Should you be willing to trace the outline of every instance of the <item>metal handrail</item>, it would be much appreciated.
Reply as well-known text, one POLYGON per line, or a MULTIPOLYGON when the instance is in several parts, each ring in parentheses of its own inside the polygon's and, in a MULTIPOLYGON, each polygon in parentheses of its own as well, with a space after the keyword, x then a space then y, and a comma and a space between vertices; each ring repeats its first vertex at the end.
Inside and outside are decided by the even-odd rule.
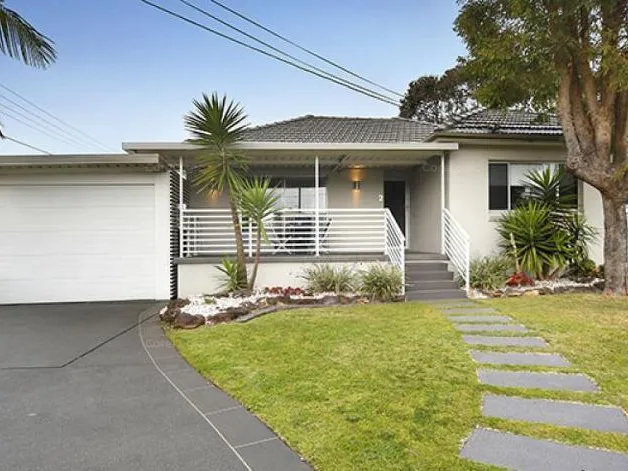
POLYGON ((441 222, 442 231, 443 251, 449 258, 457 273, 463 280, 465 284, 465 289, 469 294, 470 288, 470 248, 471 246, 469 234, 464 230, 460 223, 456 220, 448 209, 442 208, 442 224, 441 222))

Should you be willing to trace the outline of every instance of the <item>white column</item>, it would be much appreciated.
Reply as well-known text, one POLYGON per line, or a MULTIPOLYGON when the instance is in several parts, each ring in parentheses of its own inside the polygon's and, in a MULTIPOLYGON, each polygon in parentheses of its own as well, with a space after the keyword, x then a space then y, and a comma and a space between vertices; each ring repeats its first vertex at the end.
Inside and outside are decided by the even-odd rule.
POLYGON ((445 255, 445 225, 444 220, 445 198, 445 152, 442 152, 440 159, 440 192, 441 220, 441 253, 445 255))
POLYGON ((315 158, 315 255, 318 256, 320 255, 320 208, 319 185, 319 158, 317 155, 315 158))
POLYGON ((179 212, 179 257, 183 257, 183 227, 184 205, 184 191, 183 184, 184 186, 183 167, 183 157, 179 156, 179 166, 178 170, 179 178, 179 202, 178 206, 179 212))

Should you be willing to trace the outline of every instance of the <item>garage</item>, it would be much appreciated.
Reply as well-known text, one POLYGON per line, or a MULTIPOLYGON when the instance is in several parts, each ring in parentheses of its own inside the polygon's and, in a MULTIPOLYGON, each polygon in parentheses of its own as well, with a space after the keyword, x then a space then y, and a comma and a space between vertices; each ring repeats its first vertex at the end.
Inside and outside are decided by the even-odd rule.
POLYGON ((167 298, 169 290, 168 197, 167 179, 156 173, 108 173, 101 170, 92 172, 3 175, 0 179, 0 213, 3 222, 0 228, 0 304, 158 299, 167 298))

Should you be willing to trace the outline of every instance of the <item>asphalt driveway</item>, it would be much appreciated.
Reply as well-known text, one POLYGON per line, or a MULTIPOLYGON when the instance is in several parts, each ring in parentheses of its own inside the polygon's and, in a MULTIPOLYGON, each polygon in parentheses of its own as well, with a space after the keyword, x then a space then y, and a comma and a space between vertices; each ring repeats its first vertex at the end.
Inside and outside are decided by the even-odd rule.
POLYGON ((0 306, 0 470, 20 471, 97 470, 221 470, 310 469, 273 434, 240 406, 191 370, 164 339, 153 316, 159 306, 150 302, 132 302, 21 306, 0 306), (219 399, 234 405, 216 411, 233 410, 234 416, 223 416, 224 424, 217 427, 203 407, 219 399), (242 443, 238 435, 251 433, 264 434, 263 439, 242 443), (146 321, 138 327, 139 319, 146 321))

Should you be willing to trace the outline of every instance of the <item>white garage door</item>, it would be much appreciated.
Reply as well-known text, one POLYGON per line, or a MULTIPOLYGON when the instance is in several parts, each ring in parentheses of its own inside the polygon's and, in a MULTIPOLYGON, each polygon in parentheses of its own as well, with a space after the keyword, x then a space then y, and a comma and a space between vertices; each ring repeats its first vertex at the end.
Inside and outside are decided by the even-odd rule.
POLYGON ((154 229, 155 209, 154 186, 150 184, 10 185, 0 184, 0 303, 18 303, 155 299, 155 246, 154 229))

